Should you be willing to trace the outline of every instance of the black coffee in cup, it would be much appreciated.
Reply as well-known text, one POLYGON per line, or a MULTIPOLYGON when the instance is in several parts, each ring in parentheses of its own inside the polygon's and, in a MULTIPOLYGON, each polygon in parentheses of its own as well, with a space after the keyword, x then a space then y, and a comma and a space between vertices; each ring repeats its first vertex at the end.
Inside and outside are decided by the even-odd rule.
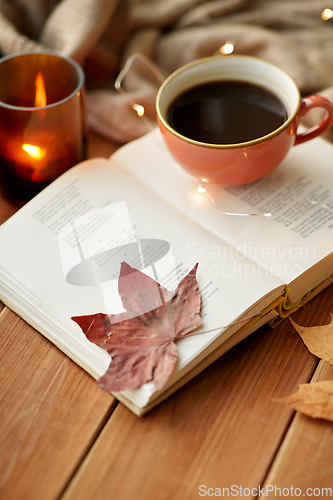
POLYGON ((288 119, 288 113, 285 104, 276 95, 266 88, 244 81, 235 81, 223 80, 205 83, 187 90, 178 96, 170 105, 167 112, 167 119, 172 128, 185 137, 204 143, 219 144, 237 144, 249 141, 265 136, 280 127, 288 119))

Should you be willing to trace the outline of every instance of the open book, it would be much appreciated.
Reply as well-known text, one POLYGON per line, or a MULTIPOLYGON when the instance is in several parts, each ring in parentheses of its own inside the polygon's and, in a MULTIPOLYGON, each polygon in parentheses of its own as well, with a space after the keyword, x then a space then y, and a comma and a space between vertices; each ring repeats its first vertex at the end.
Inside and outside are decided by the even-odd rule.
POLYGON ((201 185, 181 169, 168 153, 157 129, 121 148, 109 159, 93 159, 85 161, 66 172, 0 227, 0 296, 2 301, 33 326, 97 379, 105 373, 110 363, 109 354, 88 340, 71 317, 101 313, 115 314, 124 311, 118 292, 117 279, 122 259, 152 277, 169 290, 173 290, 194 265, 198 263, 197 279, 202 298, 203 333, 178 341, 179 361, 176 369, 163 389, 156 391, 152 381, 136 389, 123 391, 114 395, 138 415, 143 414, 189 380, 234 345, 265 323, 277 321, 308 301, 333 281, 333 146, 320 138, 293 148, 282 164, 271 174, 251 184, 224 188, 216 185, 201 185), (223 212, 234 214, 265 214, 261 215, 227 215, 223 212))

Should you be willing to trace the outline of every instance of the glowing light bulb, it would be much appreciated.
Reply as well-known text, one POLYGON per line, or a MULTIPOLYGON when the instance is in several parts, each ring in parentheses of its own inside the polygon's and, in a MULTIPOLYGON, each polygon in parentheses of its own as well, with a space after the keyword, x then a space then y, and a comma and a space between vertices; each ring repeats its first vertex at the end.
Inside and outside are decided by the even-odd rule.
POLYGON ((198 193, 204 193, 206 192, 205 188, 203 188, 200 184, 197 189, 198 193))
POLYGON ((139 117, 143 116, 145 112, 145 110, 143 106, 139 104, 135 104, 132 106, 133 108, 137 113, 139 117))
POLYGON ((221 46, 220 50, 221 54, 225 55, 230 54, 234 51, 234 47, 233 43, 229 42, 226 42, 225 44, 221 46))
POLYGON ((329 8, 325 8, 327 9, 324 9, 321 15, 322 19, 325 20, 325 21, 330 19, 333 18, 333 10, 329 8))

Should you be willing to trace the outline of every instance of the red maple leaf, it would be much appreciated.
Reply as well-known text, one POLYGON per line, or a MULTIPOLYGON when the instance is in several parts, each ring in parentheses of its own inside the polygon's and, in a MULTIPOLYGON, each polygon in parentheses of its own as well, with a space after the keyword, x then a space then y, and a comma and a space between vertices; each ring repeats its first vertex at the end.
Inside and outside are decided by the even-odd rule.
POLYGON ((201 306, 201 297, 196 279, 197 264, 178 285, 177 289, 171 292, 143 273, 122 262, 118 284, 118 290, 124 307, 127 311, 123 313, 112 315, 100 313, 87 316, 80 316, 72 318, 80 327, 89 340, 107 351, 111 357, 111 363, 106 373, 98 380, 98 384, 107 392, 114 392, 136 388, 150 381, 154 382, 156 390, 161 389, 167 381, 174 370, 178 360, 178 351, 175 341, 185 337, 202 324, 202 320, 200 316, 201 306))

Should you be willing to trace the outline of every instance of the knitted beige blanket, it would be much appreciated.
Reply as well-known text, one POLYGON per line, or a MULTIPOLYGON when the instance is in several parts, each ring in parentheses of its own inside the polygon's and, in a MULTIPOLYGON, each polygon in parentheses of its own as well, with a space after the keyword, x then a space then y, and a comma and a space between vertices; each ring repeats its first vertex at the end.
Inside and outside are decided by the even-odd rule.
MULTIPOLYGON (((275 63, 293 77, 303 94, 320 93, 333 100, 333 2, 329 0, 0 0, 0 52, 5 55, 25 50, 39 50, 48 49, 75 59, 85 68, 87 83, 87 116, 88 126, 95 131, 117 142, 126 142, 146 133, 149 127, 154 124, 156 91, 163 78, 178 67, 192 60, 216 53, 228 43, 235 54, 247 54, 257 56, 275 63), (130 62, 120 90, 115 90, 114 82, 126 61, 130 62), (134 103, 144 106, 147 119, 142 119, 133 108, 134 103), (129 56, 136 53, 145 55, 130 61, 129 56), (159 76, 156 67, 163 76, 159 76)), ((318 112, 313 111, 309 121, 317 120, 318 112)))

